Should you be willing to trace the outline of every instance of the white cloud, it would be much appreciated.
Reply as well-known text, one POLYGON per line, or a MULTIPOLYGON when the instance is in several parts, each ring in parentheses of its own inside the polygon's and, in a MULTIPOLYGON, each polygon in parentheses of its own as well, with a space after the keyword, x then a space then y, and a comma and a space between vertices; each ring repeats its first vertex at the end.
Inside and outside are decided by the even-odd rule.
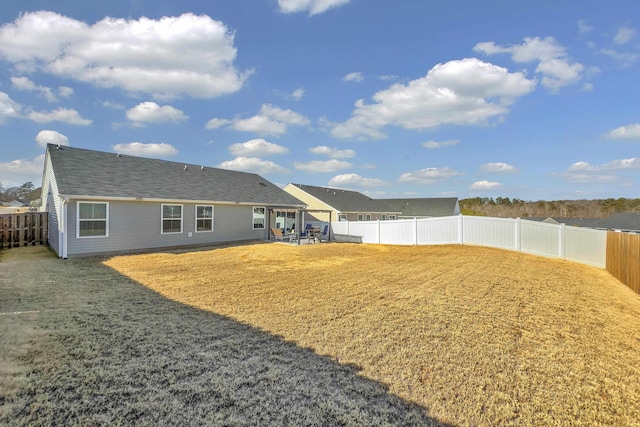
POLYGON ((380 129, 385 126, 394 125, 409 129, 427 129, 449 124, 460 125, 486 125, 493 119, 500 119, 509 112, 509 106, 519 97, 530 93, 535 87, 535 81, 526 79, 523 73, 509 73, 507 69, 472 58, 468 58, 436 65, 423 77, 412 81, 405 85, 398 83, 373 95, 374 104, 367 104, 362 100, 358 100, 351 118, 343 123, 324 123, 333 126, 332 135, 339 138, 367 137, 372 138, 385 138, 380 129))
POLYGON ((183 121, 188 120, 188 116, 186 115, 180 110, 168 105, 161 106, 154 102, 143 102, 128 110, 126 113, 127 118, 132 122, 134 126, 143 126, 148 123, 164 123, 169 122, 176 123, 183 121))
POLYGON ((342 79, 343 81, 348 82, 357 82, 355 83, 361 82, 364 80, 364 76, 363 76, 362 72, 352 72, 345 75, 342 79))
POLYGON ((4 122, 7 118, 14 118, 19 117, 20 112, 22 108, 21 105, 12 100, 9 95, 3 92, 0 92, 0 124, 4 122))
POLYGON ((42 154, 32 160, 22 159, 15 160, 8 162, 0 163, 0 181, 4 185, 9 187, 22 185, 24 183, 30 181, 34 183, 34 185, 39 186, 44 168, 44 161, 45 155, 42 154))
POLYGON ((399 182, 405 182, 417 184, 428 185, 432 184, 452 178, 462 174, 448 167, 440 168, 431 167, 411 172, 403 173, 398 179, 399 182))
POLYGON ((44 147, 48 144, 53 144, 65 146, 71 145, 69 143, 68 137, 56 131, 52 130, 42 130, 36 135, 35 139, 39 146, 44 147))
POLYGON ((617 61, 621 62, 623 66, 628 66, 637 61, 640 57, 640 55, 632 53, 623 53, 610 49, 600 49, 599 53, 606 55, 617 61))
POLYGON ((279 9, 281 13, 292 13, 308 11, 310 16, 322 13, 328 10, 348 3, 351 0, 278 0, 279 9))
POLYGON ((338 175, 329 180, 328 185, 333 187, 342 188, 361 187, 372 188, 389 185, 388 183, 382 179, 372 178, 366 178, 354 173, 349 174, 344 174, 338 175))
POLYGON ((578 30, 580 34, 584 34, 590 32, 593 28, 587 24, 585 20, 579 20, 578 23, 578 30))
POLYGON ((75 92, 73 88, 65 86, 59 86, 58 89, 58 95, 64 98, 67 98, 73 95, 75 92))
POLYGON ((21 76, 23 77, 11 77, 10 79, 13 87, 19 90, 37 92, 39 96, 45 99, 49 102, 57 102, 58 100, 52 89, 44 86, 37 85, 31 80, 27 77, 21 76))
POLYGON ((116 102, 115 102, 107 100, 103 101, 99 104, 102 105, 104 107, 112 109, 119 110, 125 109, 125 106, 116 102))
POLYGON ((220 168, 239 171, 250 172, 260 174, 285 173, 289 172, 287 169, 271 161, 262 160, 262 159, 254 157, 238 157, 232 160, 223 162, 217 166, 220 168))
POLYGON ((294 163, 294 167, 298 170, 304 170, 313 173, 320 173, 335 172, 339 170, 345 169, 354 166, 350 163, 345 161, 334 159, 323 161, 297 162, 294 163))
POLYGON ((132 142, 130 143, 123 143, 112 146, 113 151, 123 154, 135 156, 150 157, 168 157, 177 154, 178 152, 172 145, 165 143, 150 143, 132 142))
POLYGON ((630 124, 625 126, 621 126, 609 132, 606 137, 610 139, 640 139, 640 123, 636 123, 634 124, 630 124))
POLYGON ((628 43, 634 36, 635 34, 635 29, 627 27, 621 27, 617 32, 614 38, 614 42, 619 45, 628 43))
POLYGON ((632 158, 615 160, 599 165, 593 165, 585 161, 576 162, 569 166, 564 175, 571 183, 588 184, 598 183, 603 184, 620 182, 624 180, 622 173, 630 171, 635 171, 640 170, 640 158, 632 158))
POLYGON ((356 154, 354 150, 350 149, 341 149, 333 148, 326 146, 317 146, 316 147, 312 147, 309 151, 314 154, 323 155, 327 156, 334 159, 343 158, 353 158, 356 154))
POLYGON ((86 126, 91 124, 93 120, 82 118, 76 110, 64 108, 62 107, 52 111, 32 111, 27 114, 27 118, 38 123, 47 123, 57 121, 70 124, 86 126))
POLYGON ((197 98, 211 98, 238 91, 243 85, 250 72, 240 72, 232 65, 238 52, 234 45, 234 35, 221 21, 216 21, 205 15, 186 13, 177 17, 165 17, 155 20, 144 17, 137 20, 118 19, 107 17, 92 25, 50 11, 37 11, 23 14, 13 22, 0 26, 0 57, 14 64, 18 70, 31 71, 38 70, 43 72, 92 84, 99 87, 119 87, 126 91, 145 93, 157 98, 167 99, 186 95, 197 98))
POLYGON ((311 123, 306 117, 289 109, 284 110, 269 104, 263 104, 258 114, 249 118, 243 119, 238 118, 232 119, 213 118, 206 123, 206 129, 215 129, 225 126, 238 131, 252 132, 261 135, 281 135, 286 133, 289 126, 303 126, 311 123))
POLYGON ((433 140, 424 142, 421 145, 426 148, 431 149, 435 149, 444 147, 449 146, 457 145, 460 141, 456 139, 456 140, 434 141, 433 140))
POLYGON ((268 155, 281 154, 287 153, 289 150, 285 147, 269 142, 263 139, 253 139, 246 142, 233 144, 229 146, 229 150, 232 155, 239 157, 247 157, 268 155))
POLYGON ((469 188, 470 190, 479 191, 484 191, 497 189, 502 187, 502 184, 498 183, 499 182, 494 182, 483 180, 481 181, 477 181, 472 184, 469 188))
POLYGON ((567 57, 566 49, 557 43, 553 37, 547 37, 543 39, 539 37, 526 37, 522 44, 505 47, 497 45, 493 42, 484 42, 476 44, 474 50, 488 55, 504 53, 511 54, 512 60, 519 63, 534 62, 539 62, 535 72, 542 75, 542 79, 541 84, 548 88, 551 92, 556 92, 562 87, 576 83, 582 78, 582 74, 584 70, 584 66, 577 62, 571 63, 567 57))
POLYGON ((304 96, 305 92, 303 88, 298 88, 291 93, 290 97, 296 100, 299 100, 304 96))
POLYGON ((486 163, 480 166, 481 170, 486 173, 500 174, 509 173, 514 173, 518 170, 513 166, 506 163, 500 162, 495 163, 486 163))

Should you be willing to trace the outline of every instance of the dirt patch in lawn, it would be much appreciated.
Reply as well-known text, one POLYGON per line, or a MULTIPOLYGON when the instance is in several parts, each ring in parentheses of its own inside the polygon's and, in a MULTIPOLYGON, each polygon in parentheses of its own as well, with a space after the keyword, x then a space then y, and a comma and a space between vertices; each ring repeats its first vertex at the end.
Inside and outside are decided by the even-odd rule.
POLYGON ((467 246, 417 247, 341 244, 310 245, 299 247, 280 244, 260 244, 184 253, 177 252, 113 257, 104 264, 173 300, 235 319, 345 364, 358 366, 363 376, 387 385, 393 394, 422 406, 440 421, 460 425, 636 425, 640 417, 640 298, 603 270, 577 264, 501 250, 467 246))

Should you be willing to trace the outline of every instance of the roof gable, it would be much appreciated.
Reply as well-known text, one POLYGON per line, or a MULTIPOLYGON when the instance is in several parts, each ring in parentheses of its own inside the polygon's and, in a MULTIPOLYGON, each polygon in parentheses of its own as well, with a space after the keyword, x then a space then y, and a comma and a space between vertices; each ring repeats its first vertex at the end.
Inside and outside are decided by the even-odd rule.
POLYGON ((302 202, 267 180, 256 174, 234 171, 183 163, 103 152, 72 147, 49 144, 47 150, 60 194, 70 196, 175 200, 200 200, 212 202, 245 203, 291 206, 305 206, 302 202))
POLYGON ((380 204, 377 200, 372 199, 361 193, 355 191, 345 190, 334 188, 313 186, 298 184, 289 184, 298 188, 340 212, 360 212, 358 213, 376 212, 381 213, 394 212, 396 211, 389 211, 389 207, 384 204, 380 204))

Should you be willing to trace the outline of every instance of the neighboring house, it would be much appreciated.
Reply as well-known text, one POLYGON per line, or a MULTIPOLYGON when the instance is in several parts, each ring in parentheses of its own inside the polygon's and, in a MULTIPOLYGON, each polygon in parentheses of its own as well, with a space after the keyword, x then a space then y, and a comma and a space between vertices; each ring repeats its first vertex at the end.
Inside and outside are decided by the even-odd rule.
POLYGON ((29 204, 26 202, 22 200, 14 200, 9 202, 8 202, 7 206, 10 207, 14 208, 27 207, 29 204))
POLYGON ((359 192, 325 187, 319 187, 297 184, 289 184, 283 189, 307 204, 309 213, 319 220, 328 221, 348 220, 352 221, 389 220, 405 218, 418 218, 448 216, 460 214, 458 198, 414 198, 392 199, 373 199, 359 192))
POLYGON ((552 224, 563 224, 571 226, 580 227, 592 227, 597 222, 602 219, 596 218, 583 218, 551 217, 524 217, 521 219, 525 220, 534 221, 552 224))
POLYGON ((307 206, 305 221, 336 221, 343 220, 356 221, 384 219, 397 219, 401 212, 390 209, 387 205, 358 192, 333 188, 321 187, 289 183, 283 189, 290 194, 304 202, 307 206))
POLYGON ((392 199, 377 199, 377 201, 386 204, 390 210, 401 212, 398 217, 400 219, 437 217, 459 215, 460 209, 458 198, 414 198, 392 199))
POLYGON ((592 225, 593 228, 627 232, 640 233, 640 213, 617 213, 619 214, 614 214, 606 218, 599 220, 592 225))
POLYGON ((268 229, 275 224, 275 211, 300 212, 305 208, 304 203, 258 175, 195 165, 48 144, 46 151, 40 210, 49 212, 49 244, 60 257, 119 252, 142 251, 157 248, 210 244, 268 238, 268 229))

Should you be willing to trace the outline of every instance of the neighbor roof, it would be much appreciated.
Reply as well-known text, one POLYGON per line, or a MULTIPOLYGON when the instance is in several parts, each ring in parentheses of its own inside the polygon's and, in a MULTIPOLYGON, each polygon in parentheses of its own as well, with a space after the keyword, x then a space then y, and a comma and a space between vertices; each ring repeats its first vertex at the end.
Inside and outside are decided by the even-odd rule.
POLYGON ((70 196, 92 196, 108 198, 132 198, 174 200, 199 200, 213 202, 248 203, 269 205, 305 207, 304 203, 257 174, 233 171, 197 165, 104 152, 50 144, 46 148, 52 164, 60 195, 70 196))
POLYGON ((618 213, 598 221, 591 226, 591 227, 615 230, 636 231, 640 231, 640 213, 618 213))
POLYGON ((401 212, 401 216, 413 216, 436 217, 454 215, 458 199, 454 198, 413 198, 391 199, 378 199, 378 201, 387 205, 389 210, 401 212))
POLYGON ((384 213, 397 213, 400 211, 390 210, 389 207, 359 192, 326 187, 319 187, 292 183, 291 185, 297 187, 340 212, 365 213, 369 212, 384 213))

